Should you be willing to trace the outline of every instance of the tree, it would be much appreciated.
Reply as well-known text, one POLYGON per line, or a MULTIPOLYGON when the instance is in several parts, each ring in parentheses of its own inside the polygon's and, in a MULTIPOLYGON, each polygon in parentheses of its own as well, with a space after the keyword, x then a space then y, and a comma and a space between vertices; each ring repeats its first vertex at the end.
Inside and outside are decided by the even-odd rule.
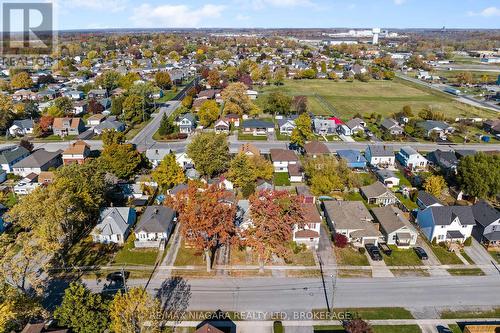
POLYGON ((4 283, 0 284, 0 332, 10 332, 19 331, 30 321, 42 320, 48 316, 46 312, 40 304, 39 298, 32 295, 25 294, 4 283))
POLYGON ((303 147, 306 141, 310 140, 313 136, 312 127, 312 123, 311 119, 307 113, 303 113, 295 119, 295 127, 292 131, 290 141, 293 143, 303 147))
POLYGON ((214 68, 215 69, 210 70, 208 74, 207 81, 211 88, 215 88, 220 86, 220 75, 218 70, 214 68))
POLYGON ((124 101, 126 97, 124 96, 116 96, 111 98, 111 112, 112 114, 117 116, 122 114, 123 108, 123 101, 124 101))
POLYGON ((284 69, 277 69, 274 73, 273 81, 275 85, 279 86, 284 84, 285 76, 286 78, 286 73, 284 69))
POLYGON ((32 152, 33 148, 34 148, 33 143, 26 139, 21 139, 19 146, 20 146, 26 149, 30 152, 32 152))
POLYGON ((141 79, 140 75, 138 73, 134 72, 128 72, 128 73, 124 75, 119 78, 118 83, 119 87, 129 90, 134 84, 134 82, 135 82, 141 79))
POLYGON ((205 127, 207 127, 214 123, 219 117, 219 107, 217 103, 213 100, 207 100, 201 105, 198 114, 200 120, 200 124, 205 127))
POLYGON ((480 198, 493 197, 500 193, 500 155, 496 154, 490 155, 481 152, 474 155, 462 158, 459 162, 457 170, 457 179, 463 191, 472 196, 480 198))
POLYGON ((162 161, 159 165, 152 173, 153 178, 158 184, 163 191, 165 191, 179 184, 183 184, 185 180, 185 176, 182 168, 177 162, 174 154, 170 153, 165 156, 162 161))
POLYGON ((125 134, 122 132, 117 131, 113 129, 104 129, 101 135, 104 147, 111 146, 109 145, 116 144, 123 144, 126 140, 125 134))
POLYGON ((93 98, 89 100, 88 105, 88 113, 93 114, 98 114, 103 112, 104 110, 104 106, 99 102, 95 99, 93 98))
POLYGON ((54 317, 58 320, 58 324, 64 326, 71 328, 75 333, 98 333, 106 331, 109 324, 108 311, 108 307, 106 303, 102 298, 100 294, 94 294, 82 284, 74 282, 65 290, 62 304, 54 311, 54 317))
POLYGON ((252 102, 247 94, 247 86, 240 82, 236 82, 228 85, 223 91, 221 95, 224 102, 224 110, 225 114, 234 113, 240 115, 240 116, 244 114, 249 115, 256 115, 260 113, 260 109, 255 105, 252 102))
POLYGON ((259 179, 269 180, 273 178, 274 169, 272 163, 268 160, 261 156, 254 156, 249 158, 250 161, 251 169, 254 175, 256 180, 259 179))
POLYGON ((171 134, 175 131, 175 127, 171 119, 165 114, 163 114, 158 131, 158 133, 162 136, 166 135, 171 134))
POLYGON ((290 194, 288 191, 262 191, 251 196, 250 201, 252 226, 245 230, 243 234, 246 245, 254 249, 258 256, 259 260, 260 270, 262 271, 265 263, 274 255, 286 259, 290 252, 289 242, 292 240, 293 230, 296 225, 302 227, 304 223, 304 212, 301 197, 290 194))
POLYGON ((373 333, 373 331, 370 325, 366 322, 361 319, 351 319, 353 320, 345 321, 343 324, 344 330, 345 328, 346 333, 373 333))
POLYGON ((100 159, 105 170, 112 173, 117 177, 121 179, 129 179, 137 173, 145 164, 143 156, 130 144, 110 144, 112 145, 105 146, 99 159, 100 159))
POLYGON ((131 123, 137 123, 141 121, 144 117, 145 113, 145 103, 144 99, 140 96, 135 94, 131 94, 124 99, 122 106, 124 117, 125 120, 131 123))
POLYGON ((63 116, 68 114, 72 112, 73 108, 73 101, 68 97, 59 97, 55 99, 54 100, 51 106, 49 107, 48 114, 54 116, 63 116))
POLYGON ((187 95, 182 99, 182 103, 181 101, 183 107, 188 108, 188 109, 192 107, 193 101, 193 97, 189 95, 187 95))
POLYGON ((348 244, 348 239, 345 235, 337 233, 335 233, 334 238, 334 245, 339 248, 345 248, 348 244))
POLYGON ((308 101, 307 96, 295 96, 293 99, 292 104, 292 108, 297 114, 307 113, 308 107, 308 101))
POLYGON ((96 79, 96 84, 100 86, 108 91, 110 91, 118 87, 121 76, 117 71, 112 70, 108 70, 104 72, 96 79))
POLYGON ((330 80, 337 81, 339 80, 338 74, 337 76, 337 73, 332 71, 332 73, 331 71, 328 75, 328 79, 330 80))
POLYGON ((41 117, 39 121, 40 130, 42 131, 42 135, 44 133, 48 133, 50 130, 52 126, 54 121, 54 117, 49 115, 45 115, 41 117))
POLYGON ((424 190, 436 197, 439 197, 446 186, 446 184, 445 180, 442 176, 438 175, 433 175, 426 178, 424 184, 424 190))
POLYGON ((24 117, 29 118, 36 119, 40 116, 40 112, 39 111, 38 106, 35 102, 31 101, 30 101, 26 103, 24 107, 24 117))
POLYGON ((23 71, 16 74, 11 77, 11 85, 12 89, 27 89, 32 87, 33 86, 33 82, 30 76, 27 72, 23 71))
POLYGON ((285 114, 285 115, 289 114, 292 102, 292 98, 288 96, 281 92, 271 92, 267 97, 265 105, 265 111, 272 114, 285 114))
POLYGON ((161 322, 162 316, 161 309, 161 305, 159 300, 151 297, 143 287, 135 287, 130 289, 127 293, 119 292, 116 294, 110 305, 110 309, 109 313, 111 321, 111 330, 115 333, 124 333, 143 332, 147 330, 147 332, 156 333, 161 332, 161 322))
POLYGON ((467 84, 472 84, 474 80, 471 72, 461 72, 457 74, 456 79, 458 83, 462 85, 467 84))
POLYGON ((192 141, 187 147, 187 154, 193 161, 197 170, 204 176, 211 177, 226 170, 229 162, 229 148, 226 136, 222 135, 218 135, 212 132, 213 133, 201 133, 195 136, 192 141))
POLYGON ((167 90, 171 89, 172 85, 172 81, 170 76, 168 72, 162 71, 155 73, 155 82, 158 87, 162 89, 167 90))
POLYGON ((10 126, 14 118, 14 115, 12 111, 13 109, 13 104, 11 99, 8 95, 0 94, 0 131, 4 131, 8 129, 10 126))
POLYGON ((236 240, 236 228, 234 222, 236 214, 236 206, 231 200, 231 194, 216 185, 213 185, 199 189, 194 183, 190 183, 187 189, 181 191, 172 199, 167 201, 167 205, 171 206, 179 213, 178 221, 180 222, 181 232, 186 241, 194 247, 203 251, 206 259, 207 271, 211 271, 211 256, 217 247, 223 245, 228 245, 236 240))
POLYGON ((242 188, 248 184, 254 182, 256 178, 251 165, 250 159, 245 153, 241 152, 232 159, 227 175, 227 178, 233 182, 236 187, 242 188))
POLYGON ((320 156, 316 158, 307 158, 304 163, 304 168, 307 181, 311 187, 311 192, 316 195, 329 195, 332 191, 339 190, 344 190, 344 188, 352 188, 357 186, 358 184, 355 174, 347 166, 345 160, 338 161, 335 157, 329 156, 320 156))

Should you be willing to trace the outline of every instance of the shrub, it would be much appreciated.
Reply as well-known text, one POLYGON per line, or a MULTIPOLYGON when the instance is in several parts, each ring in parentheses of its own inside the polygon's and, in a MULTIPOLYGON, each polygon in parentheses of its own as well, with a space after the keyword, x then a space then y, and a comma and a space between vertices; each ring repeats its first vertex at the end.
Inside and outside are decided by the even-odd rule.
POLYGON ((362 254, 365 254, 366 250, 366 249, 362 247, 357 250, 362 254))
POLYGON ((283 326, 281 321, 275 321, 273 324, 273 332, 276 333, 283 333, 284 331, 283 326))
POLYGON ((465 240, 464 245, 465 246, 471 246, 472 242, 472 238, 470 237, 469 237, 465 240))
POLYGON ((306 248, 305 244, 299 244, 295 242, 292 242, 291 245, 292 250, 294 254, 298 254, 304 251, 306 248))
POLYGON ((435 246, 437 245, 437 240, 438 239, 434 238, 432 240, 432 245, 435 246))
POLYGON ((344 235, 336 233, 334 236, 334 245, 339 248, 344 248, 347 246, 348 242, 348 238, 344 235))

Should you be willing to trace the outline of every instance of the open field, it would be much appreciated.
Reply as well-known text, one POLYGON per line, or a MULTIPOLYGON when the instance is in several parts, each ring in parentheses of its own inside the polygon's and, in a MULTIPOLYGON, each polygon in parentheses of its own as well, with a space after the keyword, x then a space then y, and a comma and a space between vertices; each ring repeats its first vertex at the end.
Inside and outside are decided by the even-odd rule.
POLYGON ((386 116, 402 110, 403 106, 410 105, 415 113, 426 107, 430 106, 436 111, 442 112, 449 117, 467 116, 488 117, 494 117, 494 113, 457 102, 450 97, 442 93, 430 90, 396 78, 392 81, 380 81, 372 80, 367 83, 356 81, 352 82, 324 80, 287 80, 283 86, 269 86, 259 89, 262 95, 275 91, 280 91, 292 96, 303 95, 308 96, 309 109, 314 113, 320 115, 331 115, 335 113, 326 106, 332 105, 338 117, 346 121, 350 119, 357 113, 368 115, 374 112, 386 116))

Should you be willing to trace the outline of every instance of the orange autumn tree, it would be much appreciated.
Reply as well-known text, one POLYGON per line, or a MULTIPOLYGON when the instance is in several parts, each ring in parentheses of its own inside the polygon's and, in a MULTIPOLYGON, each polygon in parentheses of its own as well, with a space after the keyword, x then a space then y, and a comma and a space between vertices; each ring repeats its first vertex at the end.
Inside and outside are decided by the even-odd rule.
POLYGON ((199 188, 196 183, 192 182, 188 185, 188 188, 177 193, 176 196, 167 200, 166 204, 178 212, 178 219, 182 236, 194 247, 203 251, 205 256, 208 273, 211 269, 211 255, 220 245, 228 245, 237 239, 235 223, 236 207, 231 197, 231 193, 214 185, 199 188))
POLYGON ((259 259, 260 270, 263 271, 264 264, 274 255, 284 259, 290 254, 291 250, 288 243, 292 240, 294 226, 304 227, 304 211, 301 197, 292 194, 287 191, 262 191, 259 193, 255 194, 250 197, 251 220, 252 222, 250 227, 244 231, 244 237, 246 245, 254 249, 258 255, 259 259))

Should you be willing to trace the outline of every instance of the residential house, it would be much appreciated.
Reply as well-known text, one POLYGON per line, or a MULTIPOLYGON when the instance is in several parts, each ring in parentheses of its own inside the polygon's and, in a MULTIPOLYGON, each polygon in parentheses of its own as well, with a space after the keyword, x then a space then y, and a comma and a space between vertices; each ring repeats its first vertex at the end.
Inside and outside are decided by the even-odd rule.
POLYGON ((366 158, 363 156, 359 150, 337 150, 337 154, 340 158, 345 160, 347 162, 347 166, 350 168, 357 169, 362 169, 366 168, 367 162, 366 158))
POLYGON ((196 126, 196 118, 194 114, 190 113, 179 115, 176 121, 176 125, 179 126, 179 132, 181 133, 190 134, 195 130, 196 126))
POLYGON ((89 146, 83 140, 79 140, 69 145, 71 146, 63 152, 62 157, 63 163, 64 165, 75 164, 83 164, 89 156, 91 151, 89 146))
POLYGON ((296 127, 295 122, 295 118, 288 118, 278 119, 278 123, 279 133, 282 135, 286 135, 290 136, 295 128, 296 127))
POLYGON ((382 182, 386 187, 391 188, 395 186, 399 186, 400 182, 400 180, 393 171, 385 169, 380 169, 375 172, 375 173, 380 182, 382 182))
POLYGON ((331 231, 346 236, 349 242, 356 246, 362 247, 366 244, 371 243, 377 245, 382 236, 373 223, 373 218, 364 204, 360 201, 326 201, 323 203, 324 207, 324 212, 327 223, 331 231))
POLYGON ((347 125, 343 124, 339 124, 341 125, 338 125, 336 130, 339 135, 350 136, 352 135, 352 133, 350 129, 347 125))
POLYGON ((30 90, 22 89, 21 90, 17 90, 12 96, 12 99, 15 101, 32 100, 36 100, 38 95, 30 90))
POLYGON ((197 330, 193 332, 195 333, 223 333, 225 332, 221 330, 214 326, 209 323, 202 323, 202 326, 196 329, 197 330))
POLYGON ((59 167, 62 163, 61 150, 54 152, 49 152, 43 149, 38 149, 32 153, 32 154, 13 165, 13 173, 19 176, 24 177, 32 173, 39 174, 43 171, 47 171, 51 168, 55 168, 59 167))
POLYGON ((184 152, 182 153, 176 153, 176 161, 184 170, 189 169, 193 169, 194 163, 192 159, 187 155, 188 154, 184 152))
POLYGON ((399 125, 397 121, 391 118, 388 118, 383 121, 381 125, 382 129, 391 134, 392 135, 402 135, 404 131, 402 127, 399 125))
POLYGON ((436 206, 443 206, 444 204, 438 199, 431 194, 425 191, 421 190, 418 193, 416 203, 421 210, 423 210, 429 207, 436 206))
POLYGON ((296 186, 296 189, 297 195, 302 197, 303 199, 303 203, 306 204, 310 203, 314 203, 316 202, 316 198, 310 191, 308 186, 302 185, 300 186, 296 186))
POLYGON ((337 126, 341 124, 341 121, 334 117, 328 119, 315 117, 313 120, 313 129, 315 134, 320 135, 329 135, 336 134, 336 132, 337 126))
POLYGON ((479 200, 476 204, 472 206, 472 211, 476 224, 473 229, 473 234, 476 239, 490 248, 500 248, 500 212, 484 200, 479 200))
POLYGON ((58 94, 55 90, 51 89, 46 89, 48 90, 40 91, 35 95, 37 95, 37 99, 42 100, 51 100, 55 99, 58 95, 58 94))
POLYGON ((124 123, 121 122, 114 119, 107 119, 95 126, 94 125, 93 132, 97 135, 101 135, 104 130, 113 130, 119 132, 124 132, 126 127, 124 123))
POLYGON ((359 118, 355 118, 350 120, 345 124, 350 128, 351 132, 353 135, 360 132, 364 132, 366 127, 366 122, 363 120, 359 118))
POLYGON ((2 183, 6 181, 7 179, 7 172, 5 170, 1 169, 0 170, 0 183, 2 183))
POLYGON ((274 131, 274 126, 273 122, 256 119, 251 119, 247 120, 244 120, 242 124, 243 132, 243 133, 247 134, 251 134, 254 136, 261 136, 266 135, 269 133, 273 133, 274 131))
POLYGON ((227 121, 235 127, 239 127, 240 125, 240 116, 236 114, 229 114, 225 116, 225 120, 227 121))
POLYGON ((63 96, 71 98, 73 100, 82 100, 84 97, 84 93, 81 91, 74 90, 70 90, 63 93, 63 96))
POLYGON ((87 123, 88 125, 93 127, 98 125, 102 123, 106 118, 106 115, 102 114, 94 114, 87 119, 87 123))
POLYGON ((64 118, 55 118, 52 127, 54 135, 58 135, 62 137, 69 135, 75 135, 75 136, 80 134, 85 130, 85 126, 81 118, 71 118, 68 117, 64 118))
POLYGON ((388 147, 384 145, 369 145, 365 152, 365 157, 367 161, 370 165, 384 168, 393 167, 395 162, 395 156, 393 151, 388 147))
POLYGON ((19 182, 15 184, 13 190, 15 194, 20 195, 25 195, 29 194, 35 190, 38 186, 40 186, 38 182, 38 175, 34 173, 32 173, 22 178, 19 182))
POLYGON ((440 167, 445 173, 455 173, 458 165, 458 159, 453 151, 443 151, 438 149, 430 153, 426 156, 429 162, 436 166, 440 167))
POLYGON ((108 207, 101 210, 98 223, 94 228, 91 233, 94 242, 97 243, 107 244, 111 243, 120 244, 124 244, 130 232, 130 229, 134 224, 136 220, 136 212, 134 208, 124 207, 108 207))
POLYGON ((284 149, 276 149, 272 148, 274 149, 270 149, 271 161, 273 162, 274 172, 288 172, 288 167, 291 165, 295 165, 299 162, 297 155, 293 151, 284 149))
POLYGON ((239 149, 239 152, 241 152, 248 156, 252 157, 253 156, 260 156, 260 151, 257 147, 250 143, 245 143, 241 145, 239 149))
POLYGON ((328 148, 324 143, 316 141, 312 141, 307 143, 304 145, 304 151, 307 156, 315 158, 321 155, 326 155, 330 154, 330 152, 328 148))
POLYGON ((147 159, 148 159, 151 164, 153 168, 156 168, 163 160, 165 156, 173 152, 169 149, 151 148, 146 150, 145 154, 147 159))
POLYGON ((318 249, 322 219, 315 204, 313 203, 303 204, 304 212, 304 224, 301 228, 297 225, 294 226, 293 235, 293 241, 299 244, 305 244, 309 248, 314 249, 318 249))
POLYGON ((219 177, 210 179, 207 183, 210 185, 215 185, 219 188, 221 189, 232 190, 234 189, 234 185, 233 182, 232 182, 223 176, 221 176, 219 177))
POLYGON ((298 183, 303 182, 304 178, 301 165, 298 163, 294 164, 289 164, 288 166, 288 170, 289 178, 290 182, 295 183, 293 182, 298 183))
POLYGON ((421 122, 417 123, 417 126, 421 128, 425 131, 425 136, 429 137, 433 134, 431 133, 436 133, 439 137, 443 139, 446 138, 446 135, 454 132, 455 129, 445 122, 444 121, 426 120, 421 122))
POLYGON ((107 90, 105 89, 93 89, 89 91, 87 95, 88 97, 88 99, 98 99, 107 98, 108 96, 107 90))
POLYGON ((273 186, 272 182, 262 179, 257 179, 256 184, 255 192, 265 191, 274 189, 274 184, 273 186))
POLYGON ((164 206, 148 206, 143 214, 134 231, 136 240, 135 245, 136 248, 152 247, 160 247, 161 243, 165 244, 168 240, 174 228, 176 220, 176 214, 171 208, 164 206))
POLYGON ((416 229, 411 224, 400 209, 393 206, 386 206, 384 207, 377 207, 372 209, 376 221, 380 226, 379 230, 381 231, 385 238, 386 243, 390 245, 395 245, 403 248, 407 248, 416 244, 418 233, 416 229))
POLYGON ((230 123, 227 121, 223 119, 220 119, 215 123, 214 128, 215 132, 218 134, 224 133, 225 134, 229 134, 230 130, 230 123))
POLYGON ((24 119, 22 120, 14 120, 12 126, 10 126, 8 130, 10 135, 13 136, 24 136, 28 134, 33 134, 34 126, 34 121, 31 119, 24 119))
POLYGON ((62 328, 51 328, 52 322, 53 321, 46 323, 45 322, 39 323, 30 323, 26 324, 26 325, 21 332, 22 333, 70 333, 71 330, 62 328))
POLYGON ((417 218, 417 222, 423 233, 429 241, 433 241, 434 239, 438 242, 455 242, 462 243, 471 236, 473 228, 476 224, 471 206, 432 206, 418 212, 417 218))
POLYGON ((79 115, 87 113, 88 109, 88 102, 85 100, 74 101, 73 106, 72 113, 75 115, 79 115))
POLYGON ((0 151, 0 162, 2 169, 8 173, 13 172, 13 166, 17 163, 30 155, 30 152, 25 148, 21 146, 13 146, 0 151))
POLYGON ((370 185, 361 187, 360 190, 363 197, 367 200, 368 204, 372 204, 382 206, 394 204, 399 201, 398 200, 394 193, 390 190, 383 184, 379 181, 378 181, 370 185))
POLYGON ((42 171, 38 176, 38 183, 42 186, 46 186, 53 183, 55 176, 54 172, 48 171, 42 171))
POLYGON ((396 158, 402 166, 409 169, 413 171, 418 170, 422 170, 426 168, 428 162, 426 158, 424 157, 413 148, 408 146, 404 146, 406 147, 402 147, 396 156, 396 158))
POLYGON ((492 120, 487 120, 483 122, 483 128, 485 131, 490 133, 494 135, 499 135, 500 133, 500 119, 490 119, 492 120))

